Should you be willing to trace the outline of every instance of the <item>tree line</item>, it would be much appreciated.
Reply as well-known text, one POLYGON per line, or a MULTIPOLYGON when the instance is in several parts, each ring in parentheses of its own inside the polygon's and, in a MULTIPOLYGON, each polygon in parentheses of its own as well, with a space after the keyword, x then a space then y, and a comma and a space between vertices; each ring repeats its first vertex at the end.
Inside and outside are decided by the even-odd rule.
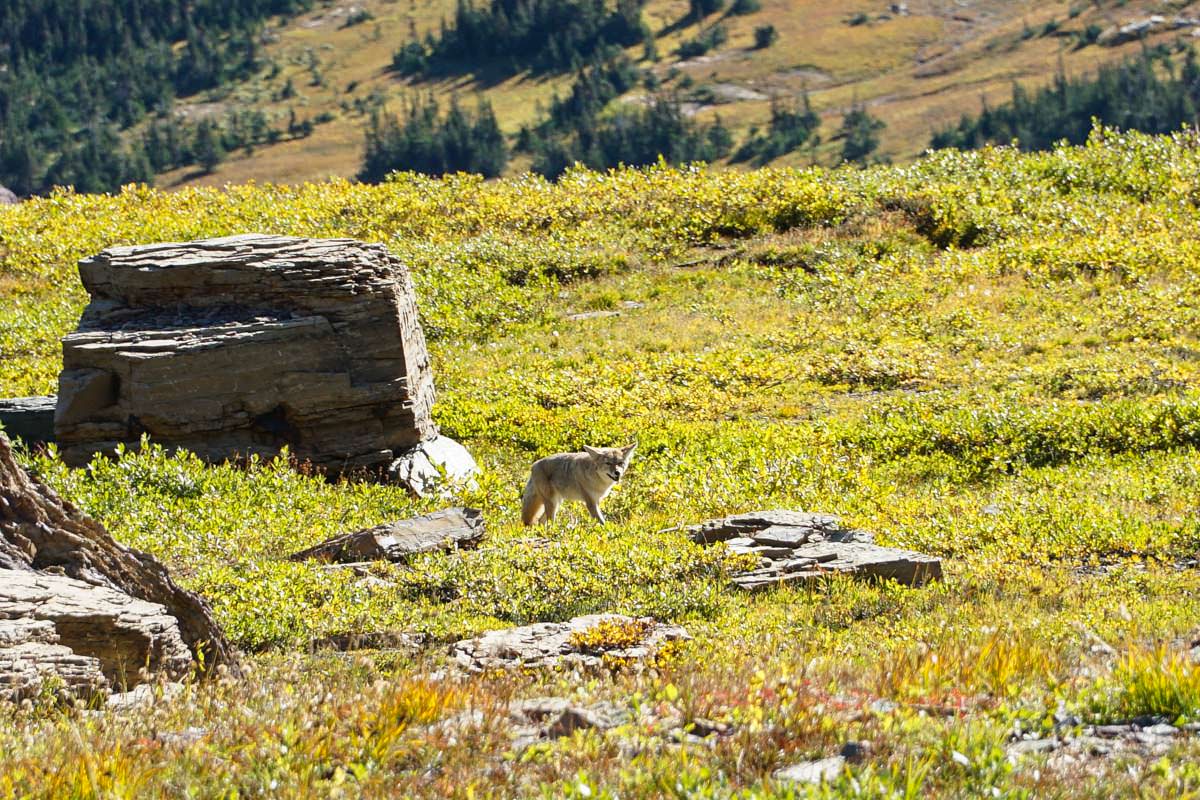
POLYGON ((1108 126, 1151 133, 1164 133, 1177 130, 1184 125, 1196 125, 1200 99, 1200 66, 1194 49, 1188 48, 1182 66, 1176 67, 1165 47, 1147 49, 1139 56, 1125 62, 1101 67, 1094 75, 1068 78, 1061 70, 1052 83, 1032 93, 1015 83, 1010 102, 993 108, 987 106, 976 116, 964 115, 957 125, 938 132, 932 137, 931 146, 937 148, 975 149, 990 143, 1007 144, 1016 141, 1022 150, 1045 150, 1064 140, 1076 145, 1085 142, 1093 126, 1093 120, 1108 126))
POLYGON ((562 98, 555 96, 537 124, 523 128, 517 138, 517 149, 533 155, 532 170, 546 177, 555 178, 576 162, 598 170, 620 165, 641 166, 652 164, 661 158, 671 163, 714 160, 725 156, 731 148, 732 137, 720 120, 704 126, 687 115, 678 94, 661 93, 627 103, 608 111, 611 102, 637 85, 645 76, 627 57, 622 55, 605 61, 597 60, 578 70, 569 94, 562 98))
POLYGON ((402 117, 374 110, 365 135, 365 153, 358 179, 369 182, 380 182, 392 171, 405 170, 437 175, 461 171, 481 174, 488 178, 498 176, 508 163, 509 151, 490 104, 481 100, 473 113, 465 109, 453 97, 446 115, 442 116, 438 102, 430 96, 413 100, 402 117))
POLYGON ((458 0, 453 22, 443 25, 438 36, 430 35, 423 42, 413 39, 396 52, 392 66, 400 72, 415 74, 451 62, 491 60, 514 72, 529 68, 541 71, 568 70, 603 52, 653 40, 652 34, 642 18, 643 0, 617 0, 612 6, 605 0, 492 0, 478 7, 473 0, 458 0))

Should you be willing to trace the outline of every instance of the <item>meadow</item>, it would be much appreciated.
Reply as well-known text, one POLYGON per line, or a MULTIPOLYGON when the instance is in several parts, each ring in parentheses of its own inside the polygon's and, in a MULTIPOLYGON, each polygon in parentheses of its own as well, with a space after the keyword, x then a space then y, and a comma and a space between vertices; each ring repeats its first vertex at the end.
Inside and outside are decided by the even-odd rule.
POLYGON ((411 266, 439 393, 434 413, 443 432, 467 444, 484 469, 477 489, 455 489, 453 501, 483 509, 489 533, 481 548, 375 568, 375 582, 283 558, 332 534, 440 507, 374 483, 324 481, 277 460, 237 469, 147 447, 70 471, 49 451, 21 453, 26 468, 107 525, 117 539, 162 558, 179 582, 204 594, 246 658, 245 673, 189 685, 181 698, 134 712, 61 708, 47 701, 0 709, 0 797, 1023 797, 1200 796, 1199 744, 1182 734, 1164 750, 1056 760, 1053 754, 1010 755, 1013 736, 1078 733, 1084 726, 1151 716, 1173 725, 1200 722, 1200 572, 1200 138, 1097 132, 1086 146, 1025 155, 1008 148, 935 153, 904 167, 718 172, 699 167, 569 173, 560 181, 398 175, 378 187, 335 181, 291 187, 251 184, 168 193, 133 186, 112 197, 59 192, 0 211, 0 394, 52 394, 60 364, 59 342, 87 302, 74 263, 106 246, 256 231, 382 241, 411 266), (748 596, 729 587, 737 556, 693 545, 675 527, 722 514, 779 507, 834 513, 885 543, 942 556, 947 579, 922 589, 842 580, 748 596), (457 675, 447 668, 447 644, 484 630, 605 610, 681 623, 695 637, 642 671, 457 675), (534 532, 519 525, 520 490, 534 458, 636 438, 640 446, 599 527, 576 505, 534 532), (505 710, 511 700, 539 695, 615 703, 631 721, 607 732, 584 731, 518 751, 505 710), (797 786, 772 778, 776 768, 833 754, 848 741, 869 741, 869 755, 823 786, 797 786), (422 634, 421 651, 330 651, 320 640, 346 631, 422 634), (699 742, 670 734, 702 719, 728 730, 699 742))

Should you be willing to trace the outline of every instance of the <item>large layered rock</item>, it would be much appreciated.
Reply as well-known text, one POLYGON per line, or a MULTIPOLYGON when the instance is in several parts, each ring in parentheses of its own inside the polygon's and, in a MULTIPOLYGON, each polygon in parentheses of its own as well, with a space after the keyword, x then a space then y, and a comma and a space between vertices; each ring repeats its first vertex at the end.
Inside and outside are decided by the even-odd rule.
POLYGON ((733 575, 733 581, 740 589, 757 590, 785 583, 805 583, 838 574, 869 578, 890 579, 908 585, 920 585, 942 578, 941 559, 911 551, 875 545, 869 532, 844 528, 835 516, 785 510, 774 510, 742 514, 708 521, 688 529, 692 540, 700 545, 723 541, 732 552, 758 557, 758 567, 733 575))
POLYGON ((385 472, 399 456, 438 438, 431 413, 434 391, 430 365, 407 268, 381 245, 348 240, 248 235, 191 242, 113 248, 79 262, 81 281, 92 296, 76 331, 66 337, 54 428, 63 458, 72 465, 85 464, 94 453, 111 451, 119 443, 136 444, 143 433, 168 446, 186 448, 213 462, 256 454, 272 457, 286 445, 294 456, 334 473, 363 468, 385 472))
POLYGON ((206 665, 234 663, 235 653, 212 618, 207 604, 198 596, 177 586, 157 560, 116 543, 103 527, 30 478, 14 460, 8 439, 0 434, 0 697, 18 697, 38 689, 46 673, 52 673, 67 687, 86 692, 134 683, 141 668, 177 677, 190 669, 194 655, 202 650, 206 665))

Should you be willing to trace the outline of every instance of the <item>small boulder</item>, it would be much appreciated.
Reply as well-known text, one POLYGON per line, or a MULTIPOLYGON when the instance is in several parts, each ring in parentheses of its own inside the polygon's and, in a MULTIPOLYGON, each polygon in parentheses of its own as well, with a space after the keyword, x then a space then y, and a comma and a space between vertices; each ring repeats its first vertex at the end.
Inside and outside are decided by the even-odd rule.
POLYGON ((559 697, 544 697, 517 701, 510 706, 509 716, 518 726, 518 739, 538 738, 555 739, 570 735, 577 730, 608 730, 628 721, 629 715, 609 702, 582 705, 559 697))
POLYGON ((391 480, 406 487, 417 497, 426 497, 440 492, 444 494, 451 485, 458 484, 473 488, 477 487, 476 478, 479 471, 477 463, 465 447, 451 438, 439 435, 436 439, 424 442, 400 454, 390 465, 388 471, 391 480))
POLYGON ((1010 759, 1015 760, 1025 755, 1049 752, 1060 748, 1063 743, 1055 738, 1042 738, 1017 741, 1006 746, 1006 752, 1010 759))
POLYGON ((123 710, 133 710, 173 701, 180 696, 185 689, 184 684, 176 682, 168 682, 160 684, 142 684, 129 691, 110 695, 106 701, 106 706, 110 709, 123 710))
POLYGON ((848 763, 858 764, 866 760, 871 754, 872 746, 869 741, 864 740, 860 741, 850 741, 845 743, 838 754, 845 759, 848 763))
POLYGON ((828 758, 803 762, 779 770, 773 775, 777 781, 805 784, 817 784, 834 781, 846 766, 846 759, 840 755, 828 758))

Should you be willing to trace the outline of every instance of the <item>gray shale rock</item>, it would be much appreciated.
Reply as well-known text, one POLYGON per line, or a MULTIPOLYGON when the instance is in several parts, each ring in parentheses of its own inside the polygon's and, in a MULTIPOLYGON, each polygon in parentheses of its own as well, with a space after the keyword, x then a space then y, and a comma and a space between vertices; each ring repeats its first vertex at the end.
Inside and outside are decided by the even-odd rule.
POLYGON ((106 701, 107 708, 118 710, 135 710, 159 704, 167 704, 176 700, 185 690, 184 684, 176 682, 169 682, 160 684, 142 684, 129 691, 110 695, 106 701))
POLYGON ((691 539, 699 545, 723 541, 732 552, 759 556, 759 568, 733 575, 735 585, 752 591, 787 583, 806 583, 835 574, 891 579, 907 585, 920 585, 942 578, 941 559, 910 551, 874 545, 868 532, 843 528, 836 516, 784 510, 745 513, 708 521, 689 528, 691 539))
POLYGON ((6 187, 0 184, 0 207, 5 206, 18 204, 21 200, 16 194, 6 187))
POLYGON ((379 559, 403 563, 415 554, 474 547, 481 541, 485 533, 485 523, 480 511, 468 508, 450 508, 430 514, 385 524, 339 536, 289 556, 290 560, 296 561, 310 559, 351 564, 379 559))
POLYGON ((346 239, 311 239, 250 234, 198 241, 111 248, 79 262, 80 278, 92 297, 75 331, 65 336, 54 429, 64 461, 82 466, 96 453, 111 453, 119 443, 136 446, 144 433, 166 446, 186 448, 209 461, 276 455, 286 445, 293 457, 331 473, 365 470, 383 473, 402 454, 439 436, 431 415, 435 389, 408 268, 383 246, 346 239))
POLYGON ((1008 745, 1006 751, 1010 759, 1016 759, 1024 755, 1049 752, 1058 749, 1063 746, 1063 742, 1056 738, 1042 738, 1017 741, 1008 745))
POLYGON ((27 445, 54 442, 54 417, 56 400, 54 396, 43 397, 0 398, 0 426, 10 438, 21 438, 27 445))
POLYGON ((49 676, 72 693, 84 696, 135 683, 142 667, 177 678, 190 670, 194 655, 202 649, 207 664, 235 663, 235 654, 212 618, 208 606, 199 596, 177 587, 157 560, 116 543, 102 526, 60 499, 53 491, 33 481, 15 461, 7 438, 0 433, 0 698, 17 699, 38 692, 49 676))
MULTIPOLYGON (((40 694, 44 683, 49 678, 63 688, 69 695, 87 698, 107 690, 110 681, 101 672, 99 659, 75 653, 70 647, 60 644, 53 620, 0 619, 0 700, 15 701, 40 694)), ((0 576, 6 576, 10 571, 0 569, 0 576)))
POLYGON ((606 657, 636 664, 651 659, 662 645, 671 641, 686 640, 691 638, 682 627, 657 622, 650 618, 637 619, 615 614, 595 614, 577 617, 563 623, 540 623, 488 632, 478 637, 457 642, 452 648, 452 656, 460 667, 470 672, 515 668, 598 667, 604 665, 606 657), (615 622, 625 625, 643 624, 646 630, 640 641, 630 646, 584 651, 571 644, 572 635, 592 628, 603 622, 615 622))

